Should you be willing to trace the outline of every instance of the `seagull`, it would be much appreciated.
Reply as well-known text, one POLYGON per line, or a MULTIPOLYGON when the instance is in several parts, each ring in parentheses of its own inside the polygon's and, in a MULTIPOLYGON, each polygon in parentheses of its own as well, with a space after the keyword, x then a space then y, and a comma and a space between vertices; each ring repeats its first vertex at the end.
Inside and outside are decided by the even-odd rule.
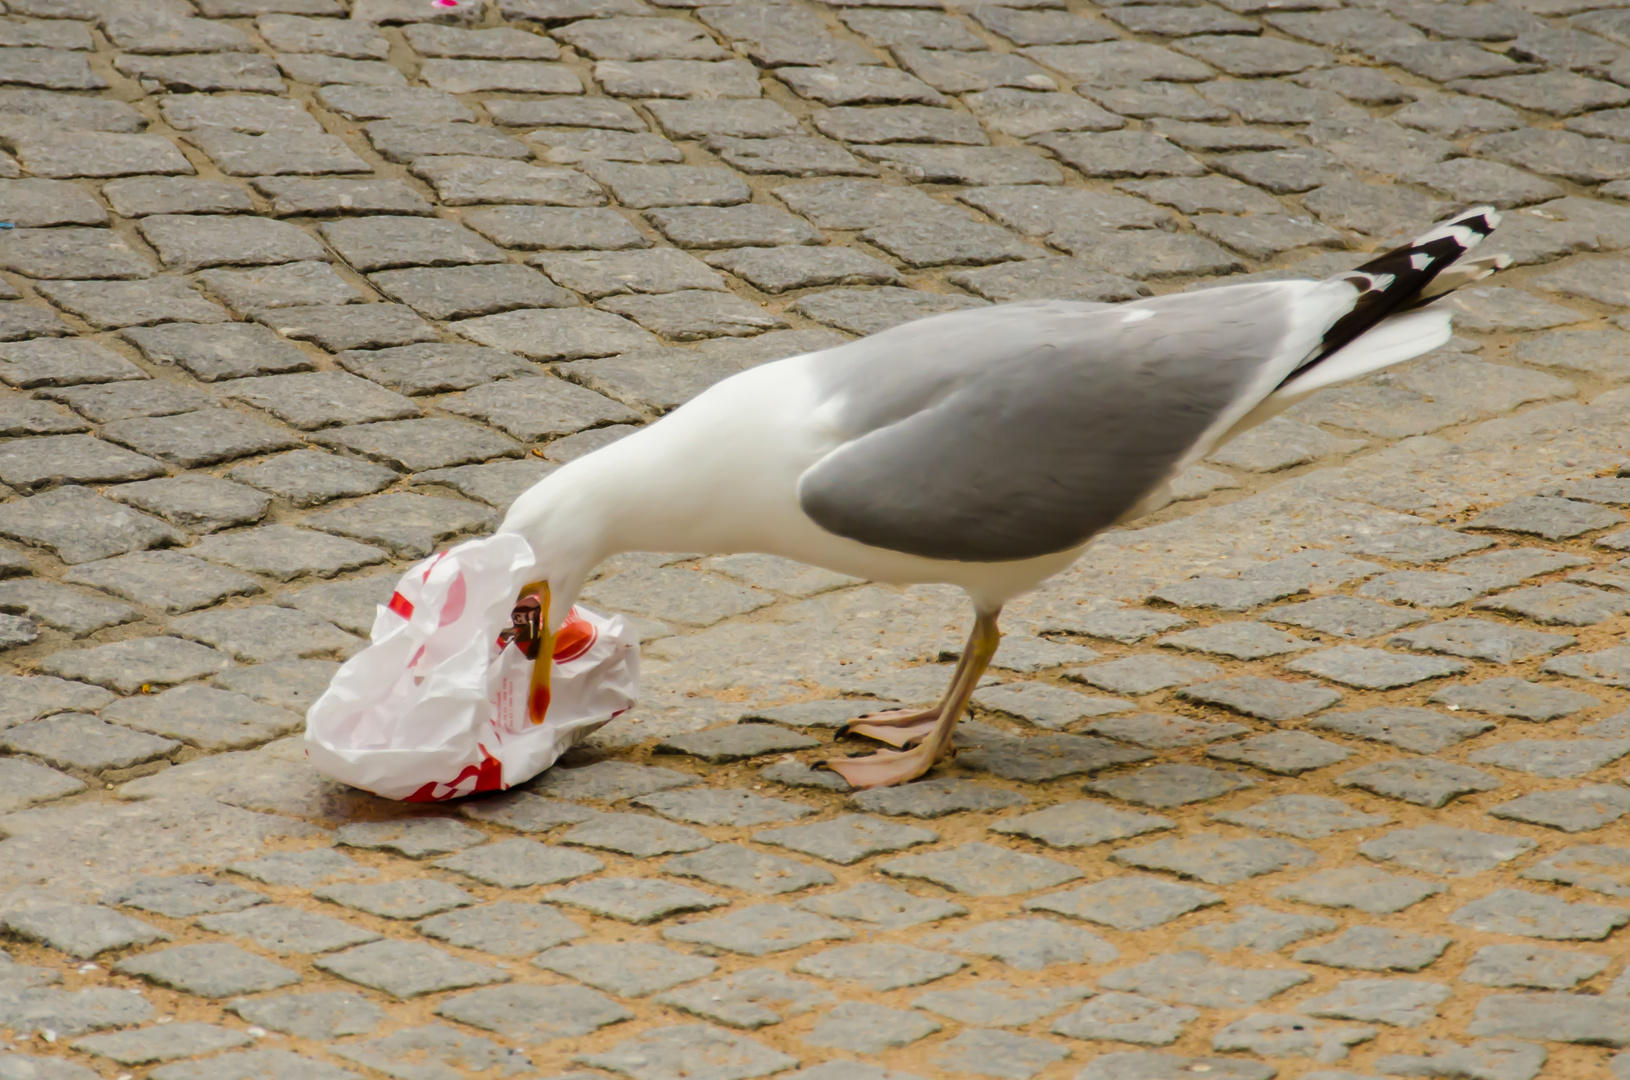
POLYGON ((1011 303, 926 317, 846 344, 758 366, 723 380, 655 423, 556 470, 517 499, 499 528, 529 542, 548 593, 548 627, 560 626, 597 563, 629 551, 773 554, 859 578, 893 584, 947 583, 965 591, 975 612, 971 632, 948 688, 937 705, 859 716, 845 730, 898 748, 824 762, 857 789, 894 785, 920 777, 951 750, 953 730, 998 647, 1002 606, 1070 565, 1097 534, 1169 503, 1168 481, 1221 445, 1323 388, 1408 360, 1444 344, 1451 335, 1450 311, 1430 301, 1510 264, 1509 256, 1461 259, 1499 223, 1493 207, 1478 207, 1446 220, 1409 243, 1324 280, 1284 280, 1225 285, 1112 305, 1050 300, 1011 303))

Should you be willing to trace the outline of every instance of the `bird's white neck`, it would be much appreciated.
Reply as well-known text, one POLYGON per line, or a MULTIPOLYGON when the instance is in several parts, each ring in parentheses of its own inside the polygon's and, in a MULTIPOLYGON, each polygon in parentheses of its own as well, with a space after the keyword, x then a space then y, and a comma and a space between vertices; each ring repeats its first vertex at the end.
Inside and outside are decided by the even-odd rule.
POLYGON ((697 450, 685 444, 686 426, 665 422, 650 426, 559 468, 516 499, 499 530, 519 534, 530 543, 536 558, 538 579, 550 582, 552 625, 562 620, 596 566, 612 555, 632 551, 690 551, 711 553, 740 550, 734 542, 749 540, 738 528, 718 537, 718 471, 699 459, 697 450))
POLYGON ((529 543, 537 560, 535 578, 549 582, 551 600, 549 622, 552 627, 560 625, 595 567, 610 556, 629 549, 624 539, 640 493, 613 463, 620 455, 609 455, 602 451, 565 465, 536 484, 513 503, 498 531, 519 534, 529 543))

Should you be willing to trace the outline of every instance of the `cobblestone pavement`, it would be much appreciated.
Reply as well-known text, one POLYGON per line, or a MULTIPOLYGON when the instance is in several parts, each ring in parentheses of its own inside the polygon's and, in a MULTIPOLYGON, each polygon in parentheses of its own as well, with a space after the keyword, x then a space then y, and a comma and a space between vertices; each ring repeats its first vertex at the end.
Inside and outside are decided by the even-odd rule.
POLYGON ((1630 260, 1630 11, 1625 0, 1514 0, 1509 4, 1240 0, 1148 6, 1044 0, 980 7, 940 0, 650 0, 354 0, 136 0, 7 0, 0 36, 0 186, 0 435, 0 749, 0 1079, 216 1080, 544 1078, 891 1080, 1341 1080, 1377 1076, 1630 1080, 1630 787, 1630 527, 1630 260), (909 787, 850 796, 810 764, 831 753, 835 726, 871 703, 931 700, 965 632, 963 601, 941 588, 880 588, 762 557, 621 556, 589 587, 588 602, 636 617, 645 642, 645 701, 523 792, 430 810, 389 804, 324 782, 301 759, 301 711, 364 634, 400 568, 458 536, 483 532, 526 485, 740 369, 937 311, 1021 298, 1124 299, 1210 280, 1325 272, 1474 200, 1512 208, 1495 241, 1519 267, 1458 297, 1460 336, 1434 356, 1312 399, 1181 477, 1176 502, 1009 610, 1005 643, 952 765, 909 787))

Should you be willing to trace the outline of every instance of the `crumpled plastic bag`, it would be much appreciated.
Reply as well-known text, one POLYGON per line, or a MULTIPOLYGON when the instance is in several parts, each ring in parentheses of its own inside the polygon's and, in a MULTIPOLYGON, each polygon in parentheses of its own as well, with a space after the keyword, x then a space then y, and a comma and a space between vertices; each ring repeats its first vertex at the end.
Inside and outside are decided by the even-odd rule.
MULTIPOLYGON (((342 782, 399 801, 434 801, 512 787, 547 769, 568 747, 635 704, 638 688, 638 640, 623 619, 575 607, 554 635, 527 637, 519 597, 531 581, 536 561, 529 543, 512 533, 466 542, 417 564, 403 575, 389 603, 379 607, 367 647, 345 663, 307 713, 306 740, 309 759, 320 772, 342 782)), ((535 636, 539 604, 530 607, 535 636)))

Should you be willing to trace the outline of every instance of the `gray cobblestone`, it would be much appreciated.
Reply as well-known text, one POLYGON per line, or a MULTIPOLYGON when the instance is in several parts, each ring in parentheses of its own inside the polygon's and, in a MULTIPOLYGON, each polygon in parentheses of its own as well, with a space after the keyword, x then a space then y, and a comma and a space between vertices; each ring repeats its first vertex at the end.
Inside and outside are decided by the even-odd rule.
POLYGON ((819 885, 834 884, 835 880, 829 872, 797 861, 759 852, 737 845, 714 845, 703 851, 668 860, 663 866, 667 872, 681 876, 697 878, 721 888, 729 888, 760 895, 778 895, 819 885))
POLYGON ((1595 653, 1558 657, 1546 662, 1544 670, 1554 673, 1568 675, 1611 686, 1623 686, 1630 681, 1630 675, 1627 671, 1627 662, 1630 658, 1622 648, 1614 648, 1595 653))
MULTIPOLYGON (((1019 682, 984 688, 975 693, 974 702, 982 707, 1019 717, 1039 727, 1051 730, 1064 729, 1083 719, 1128 710, 1136 706, 1123 699, 1090 696, 1042 683, 1019 682)), ((1103 734, 1114 734, 1106 730, 1103 734)))
POLYGON ((1589 904, 1570 904, 1556 897, 1517 890, 1503 889, 1459 909, 1447 916, 1451 923, 1485 932, 1493 932, 1553 940, 1602 940, 1630 919, 1630 912, 1620 908, 1589 904))
POLYGON ((673 914, 703 910, 728 904, 727 900, 691 887, 654 879, 624 878, 601 878, 549 892, 544 897, 552 902, 581 908, 595 914, 633 923, 654 922, 673 914))
POLYGON ((482 989, 452 998, 438 1007, 437 1014, 524 1042, 537 1043, 589 1034, 604 1026, 634 1018, 631 1011, 588 989, 577 987, 514 986, 482 989))
POLYGON ((1237 969, 1215 966, 1200 952, 1166 954, 1136 966, 1118 970, 1100 980, 1100 984, 1111 989, 1138 991, 1157 998, 1193 1005, 1236 1008, 1266 1000, 1310 979, 1304 972, 1237 969))
POLYGON ((169 321, 208 323, 225 321, 226 315, 219 307, 199 296, 183 282, 168 278, 123 282, 64 282, 38 286, 39 292, 65 310, 80 317, 100 330, 169 321))
POLYGON ((681 954, 656 945, 646 944, 617 945, 586 944, 561 947, 544 952, 533 961, 538 967, 571 977, 595 987, 625 997, 646 996, 711 974, 718 966, 704 957, 681 954))
POLYGON ((899 929, 945 919, 966 913, 967 909, 944 900, 919 897, 876 882, 865 882, 853 886, 841 892, 822 894, 796 902, 799 908, 821 915, 870 923, 882 929, 899 929))
POLYGON ((1312 851, 1287 841, 1255 838, 1233 840, 1201 833, 1178 839, 1164 839, 1136 847, 1118 849, 1111 856, 1116 862, 1145 869, 1161 869, 1211 884, 1229 884, 1287 868, 1308 866, 1316 859, 1312 851))
POLYGON ((1118 950, 1095 934, 1048 919, 1029 918, 1007 920, 980 924, 959 932, 927 939, 926 943, 973 955, 991 957, 1019 970, 1040 970, 1060 963, 1109 963, 1118 957, 1118 950))
POLYGON ((697 831, 638 814, 602 814, 571 829, 561 837, 562 842, 592 847, 638 857, 701 850, 713 842, 697 831))
POLYGON ((781 1022, 784 1017, 803 1014, 834 1000, 832 995, 803 980, 792 979, 772 969, 748 969, 713 982, 705 982, 658 996, 655 1001, 704 1018, 732 1026, 751 1029, 781 1022))
POLYGON ((1 920, 8 933, 27 941, 40 943, 79 959, 89 959, 109 950, 126 948, 170 940, 168 935, 145 923, 102 907, 93 905, 53 904, 8 911, 1 920))
POLYGON ((182 918, 203 914, 240 911, 264 902, 266 898, 263 894, 204 875, 139 878, 129 886, 103 895, 104 902, 130 907, 174 918, 182 918))
POLYGON ((394 575, 383 574, 370 577, 330 583, 319 583, 279 596, 279 603, 306 611, 330 622, 349 632, 361 635, 369 633, 379 605, 388 602, 394 582, 394 575))
POLYGON ((278 308, 299 308, 307 310, 314 306, 347 304, 362 300, 362 294, 345 280, 326 262, 305 261, 246 271, 222 269, 211 270, 198 275, 196 280, 236 312, 245 315, 261 315, 278 308))
MULTIPOLYGON (((478 148, 412 158, 411 171, 430 182, 446 205, 466 205, 508 201, 559 206, 597 206, 605 201, 599 186, 582 175, 567 169, 536 167, 520 162, 482 155, 478 148)), ((455 257, 448 262, 498 261, 491 258, 455 257)))
POLYGON ((166 691, 150 700, 136 699, 119 702, 105 711, 102 718, 133 729, 185 742, 210 751, 248 748, 294 732, 300 727, 300 716, 285 710, 264 705, 240 695, 205 687, 183 686, 166 691))
POLYGON ((959 297, 925 293, 885 286, 868 290, 836 289, 800 298, 790 309, 815 321, 856 334, 875 333, 915 318, 982 305, 983 301, 959 297))
POLYGON ((1567 832, 1591 831, 1609 825, 1630 811, 1630 799, 1622 788, 1603 785, 1595 785, 1570 790, 1534 792, 1490 809, 1490 816, 1558 829, 1567 832))
POLYGON ((1156 656, 1140 655, 1089 667, 1070 669, 1066 677, 1115 693, 1144 694, 1212 677, 1221 673, 1221 669, 1207 662, 1156 656))
POLYGON ((410 880, 378 884, 330 884, 312 892, 318 898, 384 918, 418 918, 473 904, 475 899, 463 890, 449 883, 433 879, 410 880))
POLYGON ((1418 1026, 1429 1021, 1436 1013, 1436 1006, 1450 995, 1450 988, 1441 984, 1415 980, 1394 979, 1360 980, 1345 980, 1331 992, 1303 1003, 1303 1010, 1314 1016, 1377 1022, 1406 1027, 1418 1026))
POLYGON ((1409 934, 1375 927, 1356 927, 1323 944, 1299 949, 1293 956, 1295 960, 1339 968, 1380 971, 1419 971, 1435 962, 1450 945, 1453 939, 1441 935, 1427 936, 1409 934))
POLYGON ((1017 1080, 1027 1080, 1052 1064, 1070 1056, 1071 1051, 1050 1041, 996 1030, 970 1029, 943 1044, 943 1052, 934 1058, 937 1064, 959 1072, 1017 1080))
POLYGON ((676 341, 690 341, 721 336, 749 336, 768 330, 788 327, 788 323, 778 316, 764 311, 745 299, 728 294, 697 290, 687 290, 658 296, 644 295, 617 296, 600 301, 597 306, 627 317, 650 331, 676 341))
POLYGON ((1393 862, 1404 868, 1449 876, 1469 876, 1498 866, 1532 850, 1537 843, 1525 838, 1486 833, 1440 825, 1427 825, 1409 829, 1400 829, 1364 843, 1359 853, 1378 861, 1393 862))
POLYGON ((1123 930, 1147 929, 1165 924, 1189 912, 1223 902, 1222 898, 1210 891, 1140 875, 1123 875, 1104 881, 1027 901, 1024 906, 1028 909, 1049 911, 1123 930))
POLYGON ((1023 1026, 1041 1019, 1092 994, 1086 987, 1063 987, 1041 990, 1018 987, 1002 981, 985 981, 962 990, 932 991, 915 1000, 913 1006, 959 1021, 984 1026, 1023 1026))
POLYGON ((1066 776, 1094 772, 1117 765, 1148 760, 1150 754, 1120 746, 1103 739, 1057 734, 1019 739, 1001 739, 960 755, 963 767, 986 772, 1004 779, 1040 782, 1066 776))
POLYGON ((945 977, 966 966, 965 962, 949 955, 902 945, 875 944, 871 945, 842 946, 809 956, 794 965, 794 970, 823 979, 852 981, 878 992, 920 985, 945 977))
POLYGON ((1161 1046, 1175 1042, 1200 1015, 1199 1011, 1188 1007, 1168 1005, 1136 994, 1110 992, 1098 994, 1087 1004, 1056 1020, 1049 1029, 1055 1033, 1079 1039, 1102 1039, 1144 1045, 1161 1046))
POLYGON ((18 303, 0 303, 0 340, 12 341, 30 338, 57 337, 70 333, 68 326, 55 313, 44 307, 18 303))
POLYGON ((1583 776, 1630 752, 1630 741, 1615 739, 1584 739, 1548 740, 1522 740, 1501 744, 1473 752, 1467 759, 1475 764, 1490 764, 1552 778, 1575 778, 1583 776))
POLYGON ((724 1080, 770 1074, 793 1067, 798 1060, 758 1042, 702 1023, 651 1029, 600 1054, 582 1056, 578 1060, 585 1064, 613 1069, 637 1080, 658 1080, 672 1062, 684 1065, 701 1080, 724 1080))
POLYGON ((1460 977, 1464 981, 1490 986, 1558 990, 1567 990, 1605 970, 1608 962, 1606 957, 1594 954, 1538 948, 1524 945, 1489 945, 1479 949, 1460 977))
POLYGON ((430 1068, 437 1071, 461 1068, 489 1071, 498 1076, 507 1077, 521 1073, 530 1067, 530 1061, 520 1052, 479 1036, 471 1036, 442 1025, 432 1024, 401 1030, 387 1036, 349 1044, 337 1050, 338 1056, 369 1068, 394 1071, 430 1068))
POLYGON ((88 131, 49 132, 41 130, 28 132, 12 142, 15 152, 32 175, 45 178, 108 177, 148 174, 191 175, 195 170, 175 144, 159 136, 88 131))
POLYGON ((207 916, 199 920, 199 925, 208 931, 246 938, 265 950, 278 954, 326 952, 377 940, 379 935, 335 918, 277 905, 265 905, 242 912, 207 916))
POLYGON ((22 443, 12 443, 0 450, 0 479, 21 491, 26 492, 63 483, 104 484, 112 482, 139 480, 164 474, 162 464, 140 454, 133 454, 87 435, 63 435, 36 438, 22 443))
POLYGON ((850 801, 862 810, 885 815, 905 815, 920 818, 935 818, 962 811, 975 810, 995 810, 1022 804, 1027 800, 1015 793, 963 781, 939 780, 904 788, 874 790, 851 796, 850 801))
POLYGON ((1050 887, 1080 877, 1080 873, 1067 865, 1050 859, 1008 851, 994 846, 975 842, 949 851, 903 857, 880 864, 882 872, 894 876, 925 879, 965 895, 980 896, 1008 896, 1050 887))
POLYGON ((1341 746, 1303 732, 1274 732, 1233 743, 1216 746, 1207 751, 1207 757, 1251 765, 1268 772, 1292 775, 1338 763, 1351 755, 1341 746))
POLYGON ((333 429, 320 433, 313 441, 342 448, 405 470, 418 472, 518 455, 519 447, 505 436, 468 423, 448 418, 432 417, 421 420, 391 421, 333 429))
POLYGON ((1540 722, 1554 720, 1600 703, 1596 698, 1560 687, 1544 685, 1517 678, 1495 678, 1474 685, 1445 687, 1430 698, 1458 708, 1540 722))
MULTIPOLYGON (((46 987, 9 994, 4 1007, 8 1023, 26 1030, 71 1035, 143 1021, 152 1018, 153 1009, 143 998, 118 990, 99 988, 68 992, 46 987)), ((70 1080, 80 1079, 70 1074, 70 1080)))
POLYGON ((78 1040, 73 1045, 75 1049, 127 1065, 146 1064, 213 1052, 247 1044, 250 1040, 247 1035, 213 1025, 185 1022, 166 1028, 151 1028, 92 1036, 78 1040))
POLYGON ((854 936, 851 930, 832 920, 776 904, 762 904, 663 930, 663 936, 668 939, 751 956, 760 956, 796 948, 819 941, 844 940, 854 936))
POLYGON ((37 387, 103 383, 142 378, 144 373, 122 357, 92 343, 68 340, 45 339, 8 345, 0 353, 0 379, 15 387, 26 389, 37 387))
POLYGON ((344 854, 327 849, 314 849, 309 851, 289 853, 274 853, 263 858, 232 864, 228 870, 268 884, 307 887, 333 880, 366 875, 364 869, 344 854))
POLYGON ((1373 914, 1387 914, 1405 909, 1427 897, 1443 891, 1443 887, 1425 879, 1390 874, 1368 867, 1354 867, 1319 872, 1291 885, 1282 886, 1273 892, 1276 897, 1333 908, 1354 908, 1373 914))
POLYGON ((135 609, 123 604, 88 595, 73 589, 35 580, 21 580, 0 584, 0 606, 26 615, 35 622, 66 631, 76 637, 82 637, 105 627, 127 623, 139 617, 135 609))
POLYGON ((291 177, 260 176, 253 181, 255 188, 271 200, 273 211, 281 215, 311 214, 324 216, 349 212, 362 213, 431 214, 431 205, 409 186, 398 181, 365 179, 310 179, 291 177))
POLYGON ((349 1035, 370 1035, 385 1019, 385 1012, 359 996, 344 992, 322 992, 318 993, 280 995, 231 1003, 228 1008, 250 1023, 305 1038, 319 1040, 349 1035))
POLYGON ((51 769, 29 762, 9 759, 0 764, 0 780, 4 780, 7 794, 0 802, 0 807, 7 812, 24 809, 35 804, 47 802, 85 790, 86 786, 84 782, 51 769))
POLYGON ((693 776, 672 770, 615 761, 603 761, 574 769, 561 769, 544 773, 532 786, 533 790, 567 801, 612 802, 637 796, 688 786, 697 782, 693 776))
POLYGON ((413 942, 387 940, 359 946, 320 958, 314 965, 344 979, 406 999, 429 993, 505 981, 510 976, 493 968, 463 960, 429 946, 413 942))
POLYGON ((0 745, 14 753, 28 754, 61 769, 74 769, 83 772, 100 772, 105 769, 126 769, 169 754, 180 745, 173 741, 127 730, 79 713, 61 713, 29 723, 22 723, 0 734, 0 745))
POLYGON ((311 515, 305 522, 319 529, 363 541, 377 543, 401 554, 421 557, 429 555, 439 541, 477 527, 495 525, 498 517, 485 508, 462 500, 434 498, 408 494, 393 494, 365 505, 355 505, 311 515))
POLYGON ((674 819, 702 825, 728 825, 742 827, 772 824, 796 820, 814 812, 813 808, 781 800, 758 796, 746 791, 726 789, 664 792, 639 797, 633 800, 635 804, 674 819))
POLYGON ((208 998, 220 998, 285 986, 300 981, 300 977, 294 972, 230 945, 184 945, 142 954, 119 962, 114 968, 120 972, 145 978, 157 984, 208 998))
MULTIPOLYGON (((1217 1051, 1244 1050, 1266 1055, 1314 1057, 1321 1062, 1339 1061, 1346 1056, 1350 1047, 1373 1039, 1378 1033, 1375 1028, 1328 1025, 1300 1016, 1283 1016, 1268 1014, 1253 1014, 1232 1023, 1214 1036, 1212 1047, 1217 1051)), ((1340 1076, 1328 1072, 1326 1076, 1340 1076)))
POLYGON ((1184 935, 1179 944, 1202 947, 1220 951, 1247 948, 1260 953, 1274 953, 1296 942, 1334 930, 1338 925, 1333 919, 1282 912, 1247 904, 1235 910, 1240 918, 1232 922, 1198 927, 1184 935))
POLYGON ((1386 824, 1390 819, 1383 815, 1358 812, 1342 802, 1317 796, 1289 795, 1276 797, 1246 810, 1217 813, 1213 815, 1219 820, 1285 834, 1304 839, 1321 839, 1339 832, 1386 824))
POLYGON ((651 212, 646 215, 653 225, 672 241, 684 247, 709 248, 745 246, 775 246, 785 244, 811 244, 820 242, 820 234, 806 223, 782 211, 756 204, 734 207, 683 207, 651 212))
MULTIPOLYGON (((917 103, 934 106, 945 105, 945 99, 923 81, 904 72, 876 67, 836 64, 821 68, 790 67, 779 69, 776 74, 798 95, 831 106, 841 105, 917 103)), ((719 96, 757 96, 757 95, 720 95, 719 96)))
POLYGON ((1597 999, 1586 995, 1549 993, 1521 995, 1490 995, 1480 1004, 1468 1029, 1470 1034, 1616 1046, 1624 1045, 1625 1010, 1621 1001, 1597 999))
POLYGON ((1212 799, 1232 791, 1253 786, 1254 782, 1240 774, 1196 766, 1163 764, 1148 767, 1136 772, 1121 774, 1110 779, 1093 781, 1084 786, 1087 790, 1110 795, 1136 804, 1159 808, 1169 808, 1212 799))
POLYGON ((1344 774, 1336 780, 1341 786, 1358 787, 1376 794, 1434 808, 1440 807, 1461 795, 1497 789, 1501 782, 1490 774, 1466 766, 1441 762, 1428 758, 1416 758, 1381 762, 1344 774))

